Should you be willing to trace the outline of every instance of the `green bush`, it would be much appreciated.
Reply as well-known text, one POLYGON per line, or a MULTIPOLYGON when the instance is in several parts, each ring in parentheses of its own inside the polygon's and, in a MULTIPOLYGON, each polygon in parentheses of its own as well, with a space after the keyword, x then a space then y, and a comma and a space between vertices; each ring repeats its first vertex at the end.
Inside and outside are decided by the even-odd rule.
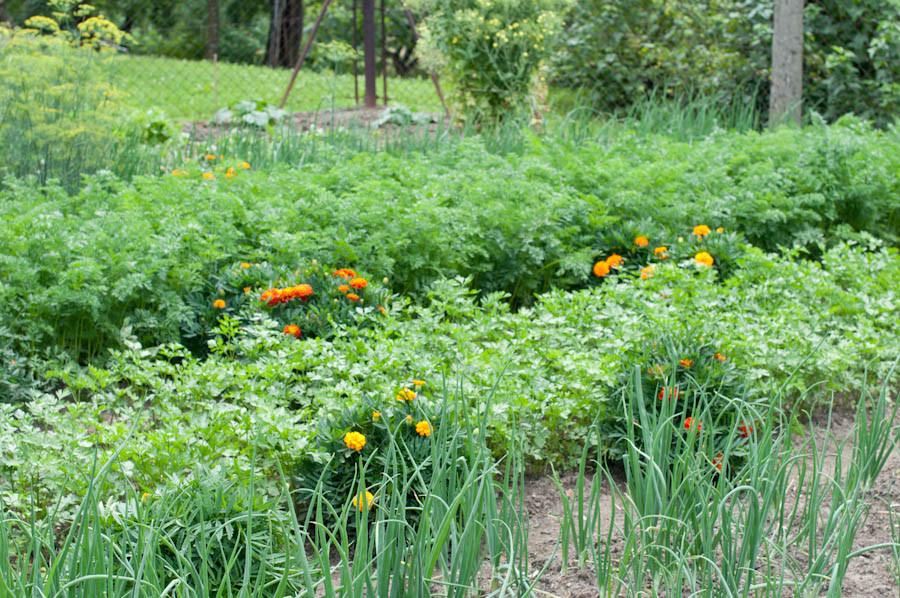
POLYGON ((523 114, 530 116, 540 111, 539 100, 535 96, 539 87, 546 87, 537 79, 540 65, 551 53, 562 22, 562 12, 568 8, 567 0, 499 0, 491 2, 472 0, 437 1, 419 0, 413 4, 417 11, 428 15, 422 28, 422 38, 418 44, 419 52, 434 70, 443 67, 455 92, 455 101, 460 117, 479 122, 493 122, 523 114))
MULTIPOLYGON (((767 110, 771 56, 773 1, 721 0, 700 5, 694 2, 649 0, 616 0, 612 2, 578 2, 565 29, 567 42, 553 57, 552 79, 569 88, 594 90, 589 99, 603 111, 623 110, 639 102, 649 92, 691 104, 698 96, 722 105, 751 104, 763 115, 767 110)), ((805 4, 804 33, 804 109, 818 112, 830 122, 845 114, 856 114, 883 127, 893 123, 900 97, 900 70, 896 67, 900 45, 900 20, 892 3, 876 0, 848 3, 837 0, 817 0, 805 4)))

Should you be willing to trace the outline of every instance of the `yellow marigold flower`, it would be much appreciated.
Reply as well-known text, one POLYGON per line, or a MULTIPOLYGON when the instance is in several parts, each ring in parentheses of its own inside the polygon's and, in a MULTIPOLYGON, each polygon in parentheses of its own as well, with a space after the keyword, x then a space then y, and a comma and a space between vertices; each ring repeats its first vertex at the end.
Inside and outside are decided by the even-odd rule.
POLYGON ((408 400, 412 400, 416 398, 416 392, 415 392, 408 388, 403 388, 396 396, 397 400, 402 400, 400 401, 408 400))
POLYGON ((345 433, 344 441, 346 446, 352 450, 361 451, 366 443, 366 439, 364 435, 355 431, 345 433))
POLYGON ((693 360, 685 358, 681 359, 679 363, 681 366, 688 367, 692 366, 693 362, 693 360))
POLYGON ((647 237, 643 236, 640 236, 636 237, 634 242, 636 246, 642 247, 648 245, 649 241, 648 241, 647 237))
POLYGON ((247 286, 249 287, 244 287, 243 290, 245 294, 249 294, 252 288, 252 287, 247 286))
POLYGON ((613 253, 605 260, 609 268, 617 268, 621 267, 624 261, 623 257, 619 254, 613 253))
POLYGON ((233 178, 235 176, 235 172, 234 168, 230 167, 226 170, 226 178, 229 179, 233 178))
POLYGON ((710 233, 710 229, 707 225, 703 224, 704 225, 698 225, 693 228, 692 234, 696 235, 699 239, 701 239, 710 233))
POLYGON ((386 315, 386 310, 383 306, 379 305, 377 307, 379 311, 380 311, 382 315, 386 315))
POLYGON ((407 415, 406 418, 406 422, 408 423, 412 423, 412 417, 411 415, 407 415))
POLYGON ((245 169, 250 169, 250 165, 249 163, 245 161, 246 162, 241 162, 239 165, 240 168, 245 169))
POLYGON ((142 502, 145 502, 149 499, 151 495, 150 494, 145 492, 145 493, 142 494, 141 499, 142 502))
POLYGON ((350 286, 356 289, 361 289, 365 288, 368 284, 367 280, 363 278, 354 278, 350 280, 350 286))
POLYGON ((652 275, 655 270, 656 266, 651 264, 641 269, 640 274, 640 278, 644 279, 648 279, 652 275))
POLYGON ((593 273, 598 277, 604 277, 610 273, 610 268, 609 264, 605 261, 598 261, 593 267, 593 273))
POLYGON ((431 435, 433 428, 428 421, 423 420, 416 424, 416 432, 421 436, 426 437, 431 435))
POLYGON ((426 385, 425 381, 416 379, 414 379, 411 381, 414 386, 420 387, 426 385))
POLYGON ((381 417, 381 413, 377 411, 373 411, 372 416, 373 420, 376 420, 380 418, 381 417))
POLYGON ((667 247, 665 246, 660 246, 655 248, 654 249, 654 255, 658 256, 658 255, 667 253, 667 247))
POLYGON ((724 232, 724 227, 718 227, 716 230, 717 233, 721 233, 724 232))
POLYGON ((216 159, 216 155, 212 154, 209 154, 205 156, 205 157, 207 160, 212 161, 216 159))
POLYGON ((366 490, 365 493, 361 493, 353 498, 352 503, 354 507, 359 509, 361 513, 364 509, 368 509, 370 505, 374 502, 374 497, 372 493, 366 490))
POLYGON ((713 257, 707 252, 700 252, 695 255, 695 261, 699 264, 707 266, 712 266, 714 262, 713 257))
POLYGON ((202 176, 203 176, 204 179, 214 179, 214 174, 210 172, 204 172, 202 176))
POLYGON ((184 172, 178 169, 174 169, 172 172, 172 173, 174 176, 178 176, 182 174, 184 174, 184 172))
POLYGON ((213 303, 213 307, 216 309, 223 309, 226 307, 226 303, 224 300, 220 299, 216 299, 213 303))
POLYGON ((252 266, 248 263, 245 262, 240 264, 241 268, 246 269, 248 269, 252 266))

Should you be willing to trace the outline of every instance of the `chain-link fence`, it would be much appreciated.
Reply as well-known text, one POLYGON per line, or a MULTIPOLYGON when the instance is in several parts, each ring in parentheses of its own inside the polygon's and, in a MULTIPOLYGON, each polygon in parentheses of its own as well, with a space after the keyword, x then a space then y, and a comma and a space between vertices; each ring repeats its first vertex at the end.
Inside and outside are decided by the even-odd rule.
MULTIPOLYGON (((321 14, 321 19, 284 109, 291 113, 323 111, 359 106, 364 98, 362 0, 315 1, 303 0, 95 0, 89 4, 130 36, 117 47, 114 59, 104 61, 104 71, 124 104, 139 110, 156 109, 170 119, 184 121, 210 120, 219 109, 245 105, 246 100, 279 106, 294 68, 321 14)), ((415 53, 416 38, 401 0, 375 0, 377 105, 405 105, 413 110, 440 113, 443 107, 433 82, 420 66, 415 53)), ((19 27, 33 15, 52 16, 60 0, 0 0, 0 15, 19 27)))

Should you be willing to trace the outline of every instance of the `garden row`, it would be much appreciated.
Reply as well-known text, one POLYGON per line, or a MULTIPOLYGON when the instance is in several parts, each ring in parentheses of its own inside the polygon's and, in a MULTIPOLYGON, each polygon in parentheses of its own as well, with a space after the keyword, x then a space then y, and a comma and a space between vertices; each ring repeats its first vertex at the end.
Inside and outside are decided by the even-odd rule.
POLYGON ((273 285, 278 277, 315 263, 355 268, 384 283, 385 291, 423 301, 438 278, 463 276, 478 293, 503 292, 514 310, 533 303, 537 294, 556 289, 582 289, 598 283, 592 264, 614 252, 624 256, 626 267, 647 266, 655 248, 683 243, 684 253, 707 251, 723 279, 729 277, 745 241, 766 251, 795 248, 798 256, 820 257, 823 249, 842 240, 869 243, 867 232, 892 245, 900 239, 900 215, 894 198, 900 185, 897 137, 852 123, 768 134, 716 134, 695 144, 624 134, 619 138, 576 145, 561 139, 528 137, 520 152, 496 156, 477 140, 445 144, 432 152, 412 155, 358 153, 322 146, 322 154, 299 168, 258 172, 241 156, 215 155, 179 165, 177 173, 122 182, 103 174, 87 178, 84 189, 73 197, 54 185, 38 189, 9 178, 0 197, 0 259, 1 373, 9 370, 12 361, 39 371, 42 358, 105 359, 109 348, 122 348, 125 328, 145 346, 177 341, 202 354, 216 317, 213 305, 239 263, 264 264, 269 281, 257 276, 253 285, 273 285), (722 229, 694 248, 692 230, 699 223, 722 229), (649 239, 646 248, 633 244, 640 235, 649 239))
POLYGON ((816 262, 771 256, 749 248, 729 280, 720 281, 714 268, 665 260, 645 279, 634 273, 609 274, 602 285, 576 292, 550 291, 535 305, 512 313, 503 295, 494 292, 477 300, 464 279, 436 281, 427 291, 427 306, 396 299, 384 312, 356 307, 359 317, 378 319, 369 327, 337 327, 329 338, 296 338, 279 319, 283 305, 261 309, 251 306, 219 322, 208 357, 198 359, 178 344, 146 347, 126 335, 127 349, 113 351, 103 367, 66 364, 46 373, 56 391, 35 396, 24 411, 15 405, 2 405, 0 437, 17 448, 3 453, 4 503, 26 509, 34 490, 43 502, 59 495, 65 505, 100 448, 103 455, 129 437, 109 478, 112 489, 132 485, 147 491, 198 466, 224 467, 233 475, 247 475, 253 443, 257 443, 257 467, 271 480, 280 461, 290 471, 311 455, 327 456, 343 445, 344 434, 371 426, 375 412, 392 421, 405 421, 411 435, 422 420, 441 427, 435 398, 443 395, 444 385, 459 386, 471 401, 467 408, 482 414, 487 408, 481 398, 497 385, 486 433, 491 445, 501 454, 514 437, 530 465, 571 464, 588 440, 601 454, 618 455, 623 448, 625 414, 619 398, 633 367, 644 370, 648 404, 676 395, 681 406, 693 400, 688 388, 667 381, 676 379, 773 407, 773 395, 807 404, 817 398, 855 399, 850 390, 886 380, 890 365, 900 352, 896 289, 900 287, 900 258, 895 251, 838 245, 816 262), (600 437, 587 436, 592 422, 602 423, 600 437))

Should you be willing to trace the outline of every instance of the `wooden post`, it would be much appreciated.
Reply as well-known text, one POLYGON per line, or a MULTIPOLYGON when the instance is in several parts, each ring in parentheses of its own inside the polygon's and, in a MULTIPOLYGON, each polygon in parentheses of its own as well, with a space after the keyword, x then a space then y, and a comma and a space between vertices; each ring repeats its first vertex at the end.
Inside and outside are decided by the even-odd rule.
POLYGON ((383 105, 387 106, 388 102, 387 83, 386 43, 385 5, 385 0, 381 0, 380 6, 381 12, 381 61, 382 69, 383 91, 383 105))
POLYGON ((375 37, 375 0, 362 0, 363 26, 364 64, 365 82, 364 105, 371 108, 376 106, 377 98, 377 91, 376 87, 377 83, 375 37))
POLYGON ((355 104, 359 104, 358 66, 358 31, 357 10, 358 0, 353 0, 352 8, 353 34, 352 38, 354 54, 353 63, 354 82, 355 104))

